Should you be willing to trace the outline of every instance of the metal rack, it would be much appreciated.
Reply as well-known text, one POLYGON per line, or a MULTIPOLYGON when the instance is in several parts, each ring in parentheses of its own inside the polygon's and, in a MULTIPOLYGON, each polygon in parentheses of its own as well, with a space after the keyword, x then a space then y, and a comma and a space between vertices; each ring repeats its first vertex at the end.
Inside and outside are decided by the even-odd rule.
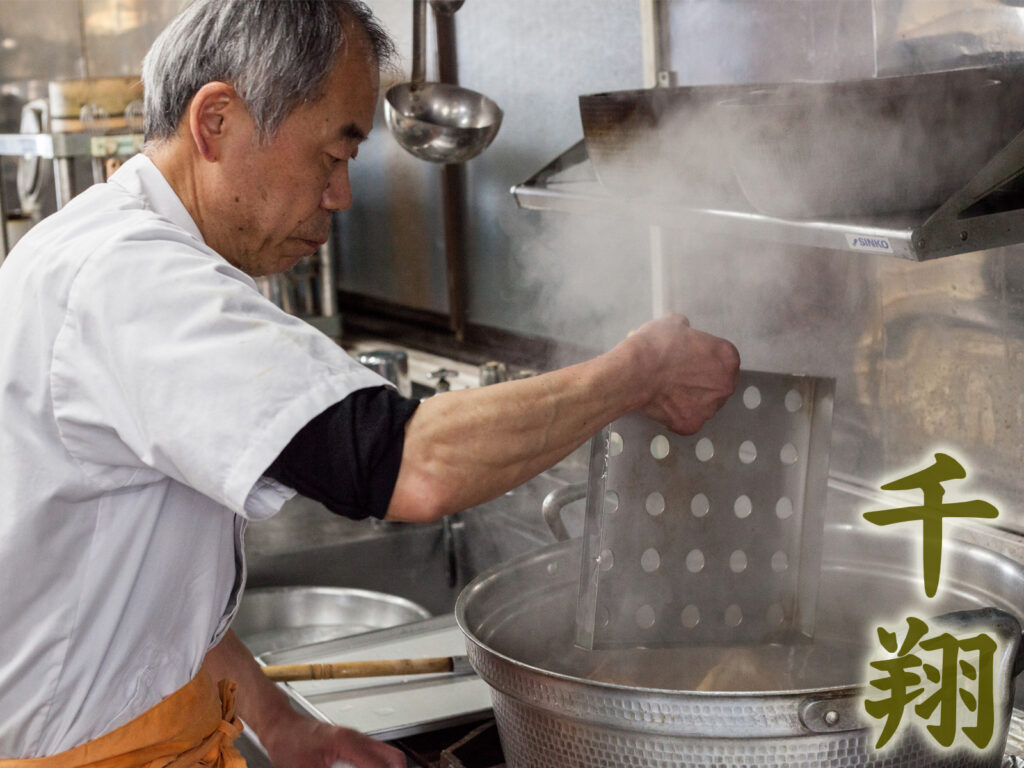
POLYGON ((913 211, 881 216, 810 220, 781 219, 757 213, 752 208, 729 210, 686 207, 663 201, 616 196, 601 184, 591 164, 582 140, 560 155, 526 181, 511 188, 512 193, 521 209, 624 216, 653 225, 818 248, 888 255, 914 261, 922 261, 1024 242, 1024 190, 1007 188, 1024 170, 1024 131, 996 154, 968 183, 934 211, 913 211))
MULTIPOLYGON (((0 134, 0 157, 12 157, 29 156, 53 160, 53 167, 57 208, 62 208, 74 195, 74 160, 79 157, 93 160, 94 176, 103 173, 102 163, 105 158, 124 158, 140 152, 144 141, 143 134, 131 133, 102 135, 83 133, 0 134)), ((0 263, 9 250, 6 226, 8 218, 8 207, 3 194, 2 168, 0 168, 0 225, 0 263)))

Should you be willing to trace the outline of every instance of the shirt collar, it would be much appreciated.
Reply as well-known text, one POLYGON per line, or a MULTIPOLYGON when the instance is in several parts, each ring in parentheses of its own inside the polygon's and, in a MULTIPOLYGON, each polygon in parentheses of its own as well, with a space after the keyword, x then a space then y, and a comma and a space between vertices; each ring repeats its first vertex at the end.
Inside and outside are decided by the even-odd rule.
POLYGON ((205 244, 202 234, 177 194, 150 158, 140 152, 125 163, 110 177, 109 182, 120 186, 131 194, 140 197, 147 207, 166 218, 198 239, 205 244))

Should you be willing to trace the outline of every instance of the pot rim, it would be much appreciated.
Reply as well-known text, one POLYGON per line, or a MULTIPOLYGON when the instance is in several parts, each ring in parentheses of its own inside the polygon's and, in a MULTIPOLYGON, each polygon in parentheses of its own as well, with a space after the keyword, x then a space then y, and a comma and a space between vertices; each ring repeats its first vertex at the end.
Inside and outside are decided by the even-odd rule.
MULTIPOLYGON (((492 567, 480 574, 465 586, 457 598, 454 611, 457 624, 465 639, 482 652, 504 663, 538 676, 565 684, 584 686, 591 691, 599 690, 609 694, 642 694, 673 699, 688 699, 711 701, 752 699, 781 702, 791 699, 797 700, 858 697, 864 695, 868 686, 867 682, 777 690, 721 691, 699 691, 671 688, 660 688, 630 685, 586 678, 548 669, 516 659, 492 647, 477 636, 470 627, 465 610, 475 593, 481 591, 486 583, 493 582, 508 570, 549 553, 579 546, 580 539, 568 539, 530 551, 492 567)), ((852 530, 852 526, 840 524, 834 528, 852 530)), ((1002 556, 984 549, 985 556, 1002 556)), ((962 546, 978 548, 961 541, 962 546)))

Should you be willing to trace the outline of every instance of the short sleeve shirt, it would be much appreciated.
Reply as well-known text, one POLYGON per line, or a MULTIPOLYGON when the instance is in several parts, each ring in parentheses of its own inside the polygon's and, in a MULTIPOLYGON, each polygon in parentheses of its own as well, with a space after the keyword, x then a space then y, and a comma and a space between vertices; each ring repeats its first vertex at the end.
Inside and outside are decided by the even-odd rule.
POLYGON ((0 649, 0 758, 41 756, 69 749, 126 723, 189 681, 228 626, 245 575, 241 542, 245 521, 272 516, 294 492, 262 476, 264 471, 306 422, 357 389, 381 385, 385 381, 350 358, 333 341, 264 299, 253 280, 209 248, 179 199, 153 163, 141 154, 124 165, 108 182, 90 188, 24 236, 0 270, 0 649))

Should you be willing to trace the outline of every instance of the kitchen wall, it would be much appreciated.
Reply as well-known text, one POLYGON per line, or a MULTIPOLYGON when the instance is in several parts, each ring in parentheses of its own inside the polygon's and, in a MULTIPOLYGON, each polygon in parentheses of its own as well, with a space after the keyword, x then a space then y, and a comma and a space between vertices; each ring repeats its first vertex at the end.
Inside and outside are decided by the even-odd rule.
MULTIPOLYGON (((1001 524, 1024 530, 1024 487, 1019 478, 1024 452, 1020 426, 1024 418, 1023 248, 1015 247, 916 264, 878 256, 773 245, 665 228, 663 265, 652 267, 647 227, 622 219, 517 210, 507 188, 528 178, 581 137, 576 99, 579 94, 641 87, 640 11, 634 2, 601 3, 470 0, 457 15, 462 82, 496 99, 506 109, 506 122, 491 148, 469 164, 469 315, 471 322, 600 346, 612 344, 651 314, 652 276, 662 280, 666 309, 688 313, 696 325, 735 340, 749 368, 835 376, 837 385, 832 462, 835 483, 857 493, 832 495, 833 514, 848 514, 862 504, 856 495, 930 463, 935 451, 946 450, 966 465, 968 479, 949 487, 950 498, 990 498, 1002 510, 1001 524)), ((1024 9, 1000 0, 667 0, 660 5, 666 31, 665 62, 680 84, 862 78, 1015 60, 1024 54, 1024 9)), ((436 170, 405 157, 392 143, 378 141, 356 173, 358 208, 345 221, 343 285, 441 312, 445 309, 436 170)), ((403 29, 405 9, 381 3, 394 29, 403 29)))
MULTIPOLYGON (((506 123, 491 149, 468 164, 470 321, 606 347, 651 315, 652 268, 663 283, 666 309, 688 313, 696 325, 735 340, 749 368, 834 376, 837 382, 832 465, 835 484, 865 492, 931 462, 934 451, 945 450, 965 464, 969 478, 949 488, 950 498, 988 498, 1002 510, 1001 524, 1024 530, 1024 484, 1020 480, 1024 446, 1023 247, 1015 247, 916 264, 884 257, 702 236, 699 232, 664 229, 664 266, 652 266, 647 228, 625 220, 517 210, 506 190, 527 178, 581 137, 576 101, 578 94, 640 87, 642 81, 639 7, 630 2, 562 3, 469 0, 457 18, 463 83, 490 95, 506 108, 506 123)), ((666 33, 665 62, 680 84, 859 78, 1018 60, 1024 53, 1024 8, 998 0, 667 0, 660 5, 666 33)), ((390 258, 391 296, 444 310, 441 284, 430 295, 401 292, 423 255, 356 240, 347 245, 367 259, 390 258)), ((375 216, 382 194, 352 226, 403 232, 409 223, 375 216)), ((415 209, 430 222, 440 218, 430 191, 433 169, 421 167, 416 176, 433 208, 415 209)), ((835 515, 857 509, 856 494, 832 494, 835 515)), ((436 226, 428 243, 437 277, 441 244, 436 226)), ((409 163, 387 142, 376 147, 402 168, 409 163)), ((372 293, 388 281, 361 286, 372 293)))
MULTIPOLYGON (((549 238, 550 228, 562 226, 561 218, 519 210, 508 190, 582 137, 576 97, 582 93, 642 86, 639 4, 633 0, 613 0, 597 3, 580 0, 468 0, 456 15, 460 84, 489 96, 505 111, 504 122, 494 142, 482 155, 466 164, 467 190, 468 312, 471 322, 548 335, 562 316, 550 304, 569 302, 583 310, 593 297, 577 291, 551 289, 564 276, 588 272, 597 283, 619 283, 638 278, 629 259, 596 272, 588 254, 597 244, 617 243, 627 255, 646 237, 644 228, 632 229, 619 222, 592 221, 585 231, 571 224, 562 243, 549 238)), ((439 312, 447 312, 439 168, 409 156, 389 138, 379 113, 377 135, 364 147, 351 173, 356 197, 352 211, 340 218, 341 282, 345 289, 439 312)), ((412 4, 406 0, 376 0, 371 5, 399 41, 404 77, 410 70, 412 4)), ((436 77, 432 16, 428 44, 428 79, 436 77)), ((641 308, 626 312, 625 326, 643 317, 641 308)))
POLYGON ((3 0, 0 4, 0 86, 8 93, 24 92, 25 83, 46 82, 52 79, 133 75, 139 73, 141 58, 154 38, 176 11, 186 4, 186 0, 3 0))

